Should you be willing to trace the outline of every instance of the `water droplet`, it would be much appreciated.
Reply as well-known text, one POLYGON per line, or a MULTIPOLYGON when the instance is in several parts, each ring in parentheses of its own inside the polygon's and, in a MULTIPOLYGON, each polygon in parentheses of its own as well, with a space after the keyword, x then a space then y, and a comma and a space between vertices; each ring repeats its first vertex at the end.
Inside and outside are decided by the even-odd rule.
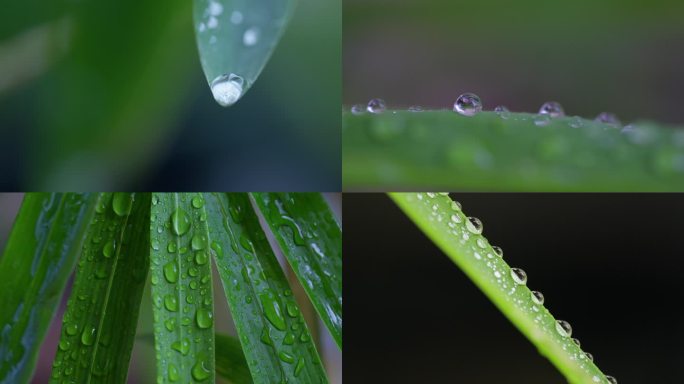
POLYGON ((533 302, 539 305, 542 305, 544 302, 544 297, 542 293, 538 291, 531 291, 531 297, 533 302))
POLYGON ((539 114, 542 115, 547 115, 552 118, 561 117, 565 115, 564 111, 560 103, 554 101, 550 101, 545 103, 540 107, 539 114))
POLYGON ((598 122, 610 125, 615 127, 619 127, 621 126, 621 122, 620 121, 615 114, 607 112, 601 112, 595 119, 596 122, 598 122))
POLYGON ((85 328, 81 335, 81 342, 86 346, 90 346, 94 343, 95 335, 95 327, 85 328))
POLYGON ((497 256, 502 257, 503 257, 503 249, 498 246, 492 246, 492 248, 497 256))
POLYGON ((160 246, 159 241, 157 239, 153 239, 151 242, 151 246, 154 251, 159 250, 160 246))
POLYGON ((208 363, 205 359, 201 359, 195 363, 191 369, 191 373, 193 378, 198 381, 203 381, 208 379, 211 375, 211 371, 208 367, 208 363))
POLYGON ((171 217, 172 224, 173 230, 175 234, 181 236, 188 232, 190 228, 190 217, 183 209, 179 208, 174 211, 171 217))
POLYGON ((579 348, 581 345, 581 344, 579 340, 580 339, 574 338, 572 338, 572 340, 579 348))
POLYGON ((115 213, 119 216, 124 216, 130 213, 132 206, 133 199, 131 193, 126 193, 118 192, 114 193, 112 201, 112 207, 115 213))
POLYGON ((515 282, 517 284, 522 285, 526 284, 527 280, 527 276, 523 269, 517 268, 511 268, 511 276, 515 282))
POLYGON ((104 257, 109 258, 114 255, 116 247, 116 243, 114 239, 110 239, 103 247, 103 248, 102 252, 104 257))
POLYGON ((175 253, 177 250, 177 246, 175 242, 170 242, 167 247, 167 251, 170 253, 175 253))
POLYGON ((508 119, 510 116, 510 112, 507 107, 503 106, 496 106, 494 110, 497 115, 501 118, 504 119, 508 119))
POLYGON ((451 204, 451 209, 454 211, 461 211, 462 208, 460 203, 457 201, 452 201, 451 204))
POLYGON ((167 370, 168 379, 172 382, 176 382, 178 380, 179 376, 177 368, 171 363, 169 363, 167 370))
POLYGON ((278 355, 280 359, 285 362, 291 364, 294 362, 294 356, 286 352, 282 351, 278 355))
POLYGON ((190 350, 190 343, 189 339, 185 338, 184 339, 177 341, 176 341, 171 344, 171 348, 177 351, 183 355, 185 355, 184 356, 188 354, 190 350))
POLYGON ((575 128, 579 128, 583 126, 583 122, 582 118, 578 116, 575 116, 570 120, 569 125, 570 127, 575 128))
POLYGON ((178 268, 176 264, 172 261, 168 263, 163 267, 164 275, 165 279, 170 283, 174 283, 177 281, 178 277, 178 268))
POLYGON ((207 263, 209 258, 208 255, 209 254, 205 251, 199 251, 195 253, 195 262, 199 265, 203 265, 207 263))
POLYGON ((294 374, 295 377, 298 377, 302 370, 304 366, 304 359, 300 357, 295 367, 294 374))
POLYGON ((211 249, 215 252, 215 256, 219 259, 221 259, 223 256, 223 250, 221 246, 218 242, 214 241, 213 241, 211 245, 211 249))
POLYGON ((300 341, 303 342, 307 342, 311 339, 310 338, 309 334, 305 331, 300 336, 300 341))
POLYGON ((78 330, 78 324, 76 323, 68 323, 65 330, 66 334, 72 336, 77 334, 78 330))
POLYGON ((482 103, 480 98, 476 95, 472 93, 464 93, 457 98, 453 105, 453 110, 458 113, 465 116, 471 117, 479 113, 482 109, 482 103))
POLYGON ((409 112, 422 112, 425 110, 420 106, 410 106, 408 109, 409 112))
POLYGON ((244 79, 240 76, 231 73, 219 76, 211 82, 211 89, 214 97, 218 104, 225 107, 234 104, 242 95, 244 83, 244 79))
POLYGON ((457 224, 462 222, 462 220, 460 216, 456 214, 452 214, 450 218, 451 222, 456 223, 458 223, 457 224))
POLYGON ((466 227, 471 233, 476 234, 481 234, 483 230, 483 225, 482 223, 478 218, 474 217, 468 217, 468 219, 466 222, 466 227))
POLYGON ((283 340, 283 344, 286 345, 293 345, 295 340, 295 335, 292 333, 288 332, 283 340))
POLYGON ((295 304, 291 302, 287 302, 286 306, 286 310, 289 316, 293 318, 295 318, 298 316, 299 312, 299 311, 295 304))
POLYGON ((260 32, 258 28, 256 27, 253 27, 246 29, 243 35, 243 44, 248 47, 256 45, 258 43, 260 32))
POLYGON ((285 320, 281 311, 280 305, 275 300, 272 293, 268 292, 259 295, 260 300, 264 309, 265 314, 270 323, 279 330, 283 331, 287 329, 286 325, 285 320))
POLYGON ((166 309, 170 311, 175 312, 178 310, 178 303, 177 298, 173 295, 166 295, 164 298, 164 305, 166 309))
POLYGON ((206 245, 207 240, 205 236, 198 235, 194 235, 191 240, 191 245, 192 249, 196 251, 204 249, 206 245))
POLYGON ((618 383, 617 378, 616 380, 613 376, 607 375, 605 376, 609 383, 613 384, 617 384, 618 383))
POLYGON ((534 121, 535 125, 540 126, 544 126, 549 125, 551 121, 549 116, 547 115, 537 115, 534 117, 534 121))
POLYGON ((260 338, 263 343, 269 345, 273 346, 273 342, 271 338, 269 329, 268 327, 264 327, 262 330, 261 338, 260 338))
POLYGON ((213 313, 203 308, 201 308, 197 310, 196 315, 196 322, 199 328, 205 329, 211 327, 213 324, 213 313))
POLYGON ((595 360, 594 359, 592 354, 588 352, 584 352, 586 358, 590 360, 591 361, 595 360))
POLYGON ((368 112, 379 114, 379 113, 383 113, 386 109, 386 105, 384 100, 377 98, 369 101, 366 108, 368 112))
POLYGON ((175 328, 176 324, 176 319, 174 318, 170 318, 164 321, 165 327, 168 331, 172 332, 175 328))
POLYGON ((365 112, 366 108, 361 104, 356 104, 352 106, 351 109, 352 114, 357 115, 363 114, 365 112))
POLYGON ((566 321, 562 320, 557 320, 556 323, 556 331, 563 337, 570 337, 572 334, 572 328, 570 324, 566 321))
POLYGON ((193 207, 198 209, 203 207, 204 205, 204 201, 201 196, 196 196, 194 197, 193 197, 191 202, 193 207))
POLYGON ((242 23, 243 19, 243 15, 241 12, 237 11, 233 11, 231 14, 230 19, 231 23, 238 25, 242 23))
POLYGON ((67 340, 61 340, 58 345, 60 350, 64 351, 68 350, 71 346, 71 342, 67 340))

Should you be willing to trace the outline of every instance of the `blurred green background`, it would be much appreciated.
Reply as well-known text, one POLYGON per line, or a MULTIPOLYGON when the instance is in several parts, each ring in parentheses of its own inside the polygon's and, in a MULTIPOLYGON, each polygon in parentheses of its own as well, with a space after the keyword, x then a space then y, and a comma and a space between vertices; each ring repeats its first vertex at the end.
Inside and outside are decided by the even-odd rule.
POLYGON ((347 106, 377 97, 384 98, 390 108, 418 105, 431 108, 449 108, 460 94, 468 91, 478 94, 489 111, 501 103, 514 111, 537 112, 543 102, 554 99, 563 105, 567 114, 593 118, 603 111, 614 112, 625 124, 637 119, 650 119, 665 123, 683 124, 684 95, 684 1, 596 0, 557 1, 541 0, 488 0, 474 1, 452 0, 345 0, 343 7, 343 101, 347 106))
POLYGON ((0 17, 0 190, 107 190, 111 189, 162 190, 340 190, 341 20, 341 0, 300 0, 294 18, 259 80, 235 106, 224 110, 214 101, 199 64, 192 24, 192 1, 182 0, 160 2, 69 0, 27 0, 4 3, 0 17))

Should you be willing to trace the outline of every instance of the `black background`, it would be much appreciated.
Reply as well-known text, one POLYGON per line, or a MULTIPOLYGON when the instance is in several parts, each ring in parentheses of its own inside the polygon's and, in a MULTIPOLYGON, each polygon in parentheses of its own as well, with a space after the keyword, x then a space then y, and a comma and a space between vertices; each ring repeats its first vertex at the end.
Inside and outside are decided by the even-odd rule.
MULTIPOLYGON (((466 215, 479 217, 484 223, 484 234, 492 244, 501 246, 509 265, 523 268, 528 274, 528 286, 545 294, 547 307, 556 317, 569 321, 584 350, 592 353, 599 368, 617 378, 620 383, 684 383, 680 368, 684 362, 684 315, 682 310, 684 266, 681 239, 684 234, 684 195, 649 194, 451 194, 461 202, 466 215)), ((345 333, 344 374, 346 383, 566 383, 565 379, 489 301, 460 270, 429 241, 385 194, 344 194, 344 259, 345 333)))

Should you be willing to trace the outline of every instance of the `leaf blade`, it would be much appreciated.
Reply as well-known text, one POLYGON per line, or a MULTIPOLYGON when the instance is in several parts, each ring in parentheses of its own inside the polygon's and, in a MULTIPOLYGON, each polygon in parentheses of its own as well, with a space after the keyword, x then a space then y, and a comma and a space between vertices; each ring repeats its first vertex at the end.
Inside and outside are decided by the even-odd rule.
POLYGON ((285 255, 319 315, 330 332, 338 346, 342 348, 342 235, 340 227, 320 193, 253 193, 252 195, 285 255))
POLYGON ((28 382, 33 372, 40 347, 52 319, 57 310, 63 291, 75 266, 84 235, 86 224, 93 212, 94 198, 93 194, 27 193, 14 224, 0 263, 0 348, 0 383, 28 382), (24 256, 32 250, 34 255, 31 259, 24 256))
POLYGON ((50 383, 59 383, 66 380, 87 383, 114 383, 125 382, 136 330, 138 313, 147 274, 149 238, 145 229, 149 222, 149 194, 101 193, 98 198, 94 217, 89 227, 71 294, 63 320, 61 336, 54 363, 50 383))
POLYGON ((255 383, 279 383, 284 382, 315 383, 328 382, 305 322, 297 306, 283 272, 270 247, 247 194, 232 193, 228 194, 205 194, 206 204, 215 258, 228 302, 253 379, 255 383))
POLYGON ((216 346, 216 370, 217 374, 228 380, 233 384, 249 384, 253 383, 247 362, 239 340, 230 336, 217 333, 215 336, 216 346))

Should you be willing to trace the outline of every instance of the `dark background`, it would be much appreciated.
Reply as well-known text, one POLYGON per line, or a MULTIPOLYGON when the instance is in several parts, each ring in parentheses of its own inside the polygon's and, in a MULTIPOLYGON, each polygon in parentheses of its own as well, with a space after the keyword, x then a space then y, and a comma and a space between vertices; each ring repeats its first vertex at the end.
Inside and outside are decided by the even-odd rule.
MULTIPOLYGON (((480 218, 484 224, 484 234, 492 244, 502 246, 507 263, 527 271, 529 288, 543 292, 547 307, 555 316, 569 321, 584 350, 593 354, 595 362, 607 374, 615 376, 620 383, 682 383, 680 367, 684 357, 684 314, 680 306, 684 295, 681 239, 684 232, 684 196, 656 194, 452 194, 468 215, 480 218)), ((344 373, 347 381, 355 383, 441 383, 446 382, 485 383, 567 383, 559 373, 446 256, 439 251, 387 196, 380 194, 344 194, 345 237, 345 358, 344 373)))

